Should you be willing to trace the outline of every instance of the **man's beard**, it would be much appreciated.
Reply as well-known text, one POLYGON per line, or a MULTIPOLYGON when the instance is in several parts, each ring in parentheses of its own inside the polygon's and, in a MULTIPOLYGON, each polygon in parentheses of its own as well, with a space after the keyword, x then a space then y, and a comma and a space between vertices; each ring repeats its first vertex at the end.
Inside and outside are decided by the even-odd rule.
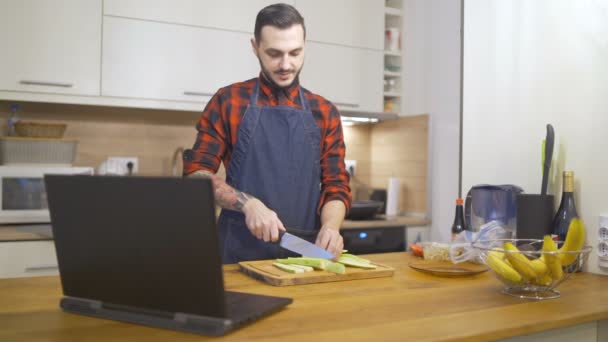
POLYGON ((293 85, 295 83, 299 81, 299 75, 302 69, 303 65, 300 68, 295 74, 295 76, 293 80, 289 85, 283 86, 278 85, 271 76, 272 74, 271 72, 264 67, 259 57, 258 59, 262 73, 266 79, 267 80, 275 87, 283 90, 287 89, 293 85))

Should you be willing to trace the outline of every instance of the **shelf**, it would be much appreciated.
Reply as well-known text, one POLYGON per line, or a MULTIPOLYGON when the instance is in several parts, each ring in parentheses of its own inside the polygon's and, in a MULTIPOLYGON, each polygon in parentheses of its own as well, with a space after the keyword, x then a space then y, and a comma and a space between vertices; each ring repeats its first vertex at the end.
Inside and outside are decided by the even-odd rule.
POLYGON ((402 14, 401 9, 390 7, 385 7, 385 13, 386 15, 397 16, 401 16, 402 14))
POLYGON ((401 51, 395 51, 385 50, 384 53, 384 55, 389 56, 401 57, 402 55, 401 51))
POLYGON ((384 91, 383 96, 388 97, 401 97, 401 94, 397 92, 385 92, 384 91))
POLYGON ((400 72, 388 71, 385 70, 384 72, 384 76, 393 77, 401 77, 401 73, 400 72))

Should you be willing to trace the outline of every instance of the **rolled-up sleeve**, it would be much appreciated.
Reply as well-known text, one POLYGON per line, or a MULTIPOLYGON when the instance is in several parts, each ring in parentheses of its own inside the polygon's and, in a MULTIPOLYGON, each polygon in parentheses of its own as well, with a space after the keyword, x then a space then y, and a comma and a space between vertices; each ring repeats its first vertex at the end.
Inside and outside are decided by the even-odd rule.
POLYGON ((318 210, 320 212, 324 204, 332 200, 341 200, 345 205, 348 212, 352 201, 351 190, 349 184, 350 177, 346 170, 344 162, 345 152, 345 147, 340 115, 336 107, 332 104, 328 103, 326 108, 321 107, 321 110, 328 110, 327 120, 326 133, 323 139, 321 158, 322 183, 321 194, 318 210))
POLYGON ((221 90, 213 96, 206 106, 196 126, 197 132, 196 139, 192 148, 184 151, 183 162, 183 175, 187 175, 199 170, 204 170, 216 173, 226 151, 226 131, 222 116, 222 99, 221 90))

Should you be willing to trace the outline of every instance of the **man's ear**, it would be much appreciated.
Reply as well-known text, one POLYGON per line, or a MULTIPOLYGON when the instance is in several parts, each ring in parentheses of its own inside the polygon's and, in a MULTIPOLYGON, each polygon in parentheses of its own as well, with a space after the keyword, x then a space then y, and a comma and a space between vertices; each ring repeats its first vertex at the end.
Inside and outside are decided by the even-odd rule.
POLYGON ((251 38, 251 44, 254 55, 259 58, 257 48, 258 48, 257 45, 255 38, 251 38))

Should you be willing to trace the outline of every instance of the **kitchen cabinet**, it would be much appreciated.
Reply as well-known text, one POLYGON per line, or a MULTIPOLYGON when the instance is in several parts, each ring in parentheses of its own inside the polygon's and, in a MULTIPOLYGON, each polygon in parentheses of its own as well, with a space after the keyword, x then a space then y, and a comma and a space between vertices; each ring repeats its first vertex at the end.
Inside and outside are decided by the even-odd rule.
POLYGON ((87 95, 99 95, 101 34, 101 0, 66 0, 46 1, 24 0, 5 0, 0 3, 0 43, 2 47, 0 70, 0 90, 11 91, 87 95))
POLYGON ((0 242, 0 278, 28 277, 35 276, 40 276, 57 275, 58 271, 57 262, 53 240, 45 241, 28 241, 0 242))
POLYGON ((312 41, 379 50, 383 49, 384 7, 384 1, 356 0, 296 0, 296 7, 304 18, 307 31, 307 40, 312 41))
POLYGON ((250 34, 235 32, 113 17, 104 17, 103 45, 102 95, 107 96, 167 100, 199 103, 208 100, 218 89, 231 83, 257 77, 259 70, 259 65, 251 50, 250 34))
MULTIPOLYGON (((104 15, 124 17, 172 23, 230 30, 253 33, 256 16, 260 9, 277 1, 270 0, 233 0, 211 1, 187 0, 104 0, 104 15)), ((294 5, 294 0, 286 0, 282 2, 294 5)))
POLYGON ((377 112, 382 112, 382 51, 363 49, 320 43, 309 41, 307 45, 306 59, 301 74, 301 80, 303 86, 333 102, 339 109, 346 110, 377 112))

